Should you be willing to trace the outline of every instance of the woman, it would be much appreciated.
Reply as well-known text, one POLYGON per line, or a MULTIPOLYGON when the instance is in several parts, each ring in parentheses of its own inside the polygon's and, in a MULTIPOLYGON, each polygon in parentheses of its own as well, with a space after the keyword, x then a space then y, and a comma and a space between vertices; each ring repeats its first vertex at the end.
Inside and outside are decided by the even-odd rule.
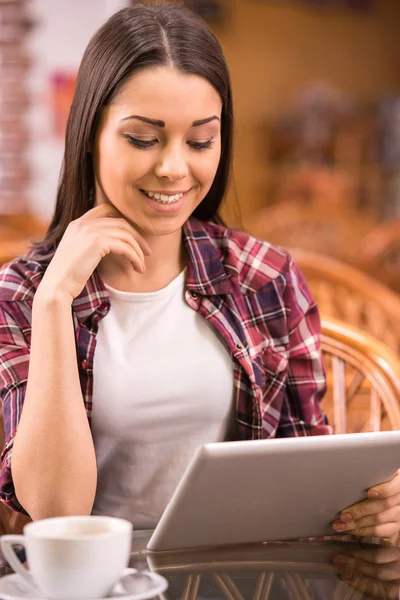
MULTIPOLYGON (((195 448, 203 442, 331 433, 318 404, 326 388, 320 351, 318 311, 301 275, 286 252, 220 225, 219 211, 232 165, 232 105, 229 75, 219 43, 198 17, 180 6, 137 6, 117 12, 93 37, 83 57, 67 128, 65 154, 54 217, 43 245, 2 270, 0 282, 0 376, 6 435, 0 486, 1 499, 10 507, 38 519, 54 515, 104 513, 131 519, 137 527, 151 527, 157 522, 195 448)), ((352 528, 361 535, 391 535, 400 529, 400 487, 397 479, 378 488, 380 500, 367 500, 353 509, 356 520, 336 522, 336 531, 352 528)))

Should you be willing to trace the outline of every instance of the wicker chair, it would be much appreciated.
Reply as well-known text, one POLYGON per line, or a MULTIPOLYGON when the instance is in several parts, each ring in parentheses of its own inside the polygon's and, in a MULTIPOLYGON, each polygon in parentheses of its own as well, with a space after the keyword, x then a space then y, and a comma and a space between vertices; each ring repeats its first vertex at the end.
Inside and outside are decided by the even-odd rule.
POLYGON ((400 297, 376 279, 345 263, 317 254, 294 248, 291 253, 304 275, 319 308, 322 317, 338 319, 369 333, 396 351, 400 352, 400 297))
POLYGON ((321 341, 328 374, 328 392, 321 405, 336 433, 358 432, 400 429, 400 362, 396 354, 389 348, 365 332, 335 320, 323 319, 321 341))

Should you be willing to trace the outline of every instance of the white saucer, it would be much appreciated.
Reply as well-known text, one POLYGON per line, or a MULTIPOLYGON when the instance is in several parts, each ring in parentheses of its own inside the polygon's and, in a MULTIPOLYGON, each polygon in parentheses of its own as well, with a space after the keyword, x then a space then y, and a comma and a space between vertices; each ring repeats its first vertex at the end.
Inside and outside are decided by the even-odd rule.
MULTIPOLYGON (((147 600, 156 597, 167 589, 168 583, 166 579, 160 575, 151 571, 137 571, 136 569, 128 568, 123 573, 119 581, 113 588, 110 594, 105 600, 147 600)), ((35 587, 30 585, 17 574, 12 574, 0 577, 0 598, 3 600, 17 600, 21 599, 30 600, 44 600, 44 595, 35 587)))

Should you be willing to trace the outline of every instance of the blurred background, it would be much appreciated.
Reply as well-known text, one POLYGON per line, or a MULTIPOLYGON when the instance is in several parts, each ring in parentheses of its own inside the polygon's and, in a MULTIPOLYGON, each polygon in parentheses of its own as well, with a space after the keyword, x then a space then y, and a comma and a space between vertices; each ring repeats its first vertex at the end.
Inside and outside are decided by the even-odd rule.
MULTIPOLYGON (((259 210, 289 201, 319 203, 326 209, 340 206, 357 210, 379 222, 400 215, 400 2, 396 0, 186 0, 186 4, 206 18, 223 45, 232 74, 236 115, 235 179, 225 211, 229 224, 252 226, 253 217, 259 210)), ((0 213, 30 212, 46 222, 52 213, 63 147, 63 133, 80 59, 90 37, 110 14, 135 0, 0 0, 0 213)))
MULTIPOLYGON (((291 249, 305 272, 309 260, 314 271, 316 261, 330 259, 339 263, 322 264, 319 279, 333 268, 354 283, 354 271, 345 271, 348 267, 371 278, 367 286, 378 281, 399 298, 400 280, 400 0, 184 0, 187 5, 206 19, 223 45, 233 80, 236 121, 234 177, 223 212, 228 225, 243 227, 259 237, 291 249)), ((0 0, 0 237, 4 251, 0 252, 0 263, 22 252, 29 236, 40 238, 52 213, 63 150, 63 134, 81 57, 91 35, 112 13, 136 0, 0 0)), ((329 312, 342 310, 343 297, 335 310, 330 292, 321 302, 330 302, 329 312)))
MULTIPOLYGON (((340 206, 359 211, 378 221, 400 216, 400 2, 396 0, 186 0, 186 4, 206 18, 223 45, 232 74, 236 115, 236 143, 234 183, 225 210, 228 224, 251 227, 259 210, 289 201, 320 203, 326 209, 340 206)), ((63 147, 63 133, 80 59, 90 37, 110 14, 135 0, 0 0, 0 210, 2 214, 29 212, 46 222, 52 213, 63 147)))

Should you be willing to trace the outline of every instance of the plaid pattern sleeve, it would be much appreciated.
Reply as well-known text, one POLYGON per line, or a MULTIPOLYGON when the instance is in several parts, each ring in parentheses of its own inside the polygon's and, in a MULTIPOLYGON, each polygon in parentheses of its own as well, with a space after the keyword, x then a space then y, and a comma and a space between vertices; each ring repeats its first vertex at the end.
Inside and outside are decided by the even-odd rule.
POLYGON ((320 319, 316 304, 299 269, 290 257, 289 264, 289 275, 287 279, 287 286, 284 296, 288 317, 288 332, 289 342, 287 348, 288 361, 285 399, 283 403, 277 434, 280 437, 286 437, 328 434, 332 433, 332 428, 328 425, 326 417, 320 407, 320 402, 326 391, 326 375, 320 347, 320 319))
POLYGON ((0 396, 2 404, 4 426, 5 442, 1 455, 0 486, 0 499, 13 510, 27 514, 16 499, 11 470, 11 457, 14 438, 20 417, 24 400, 28 375, 29 359, 30 350, 28 342, 25 338, 23 332, 27 330, 27 325, 25 313, 26 306, 21 307, 18 302, 12 303, 0 303, 0 396))

